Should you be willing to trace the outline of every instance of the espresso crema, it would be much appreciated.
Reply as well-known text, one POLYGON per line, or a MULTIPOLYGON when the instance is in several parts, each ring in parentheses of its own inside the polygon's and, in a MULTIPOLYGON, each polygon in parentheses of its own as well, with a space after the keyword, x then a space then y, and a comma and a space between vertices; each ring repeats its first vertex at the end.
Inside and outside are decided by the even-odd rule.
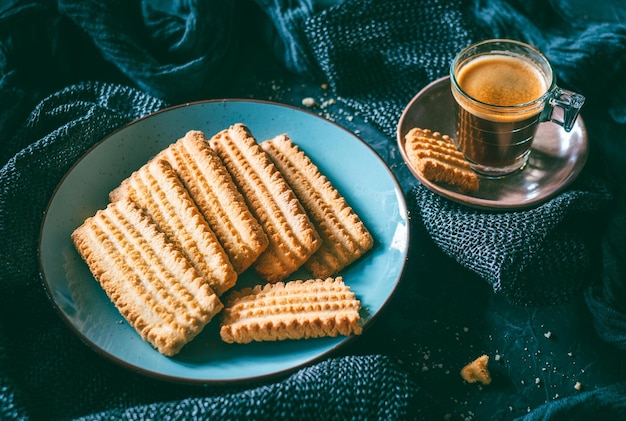
POLYGON ((514 106, 528 103, 538 99, 547 92, 545 77, 538 68, 524 59, 501 54, 480 56, 463 65, 459 70, 456 76, 458 84, 466 94, 483 103, 498 106, 514 106))

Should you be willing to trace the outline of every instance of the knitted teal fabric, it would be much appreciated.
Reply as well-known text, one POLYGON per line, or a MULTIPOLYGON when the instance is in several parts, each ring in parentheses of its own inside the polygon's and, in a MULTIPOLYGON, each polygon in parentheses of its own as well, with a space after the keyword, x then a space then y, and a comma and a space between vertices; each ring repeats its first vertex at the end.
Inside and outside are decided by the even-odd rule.
MULTIPOLYGON (((100 139, 134 119, 176 103, 211 97, 227 81, 241 33, 234 30, 241 17, 251 9, 251 2, 133 1, 11 0, 0 6, 0 291, 0 419, 176 419, 180 417, 242 419, 276 419, 278 413, 288 419, 442 419, 443 414, 398 363, 380 355, 333 358, 263 384, 209 388, 167 385, 132 374, 100 357, 86 347, 54 313, 43 287, 37 261, 37 245, 42 217, 55 186, 75 161, 100 139)), ((559 196, 531 210, 510 213, 480 212, 449 202, 418 185, 407 194, 414 225, 421 224, 437 246, 461 265, 485 279, 496 291, 518 305, 540 305, 566 300, 585 288, 588 305, 601 338, 623 349, 626 345, 626 275, 623 244, 626 240, 624 189, 626 98, 626 26, 555 20, 568 10, 567 1, 542 1, 344 0, 329 8, 328 1, 254 1, 271 26, 277 56, 291 70, 327 82, 338 101, 384 133, 389 141, 373 146, 394 171, 403 167, 394 139, 396 123, 406 103, 423 85, 447 73, 448 61, 461 47, 484 37, 503 36, 534 42, 554 62, 560 82, 588 97, 583 114, 592 138, 590 162, 578 181, 559 196)), ((611 418, 624 409, 623 385, 614 385, 539 408, 528 419, 561 419, 562 414, 611 418)))

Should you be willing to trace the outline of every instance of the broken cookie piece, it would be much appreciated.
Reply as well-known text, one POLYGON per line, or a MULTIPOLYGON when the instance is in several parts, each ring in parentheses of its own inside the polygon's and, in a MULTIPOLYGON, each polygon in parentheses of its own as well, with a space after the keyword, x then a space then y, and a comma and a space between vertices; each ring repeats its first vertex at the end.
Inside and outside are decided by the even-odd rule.
POLYGON ((491 382, 491 376, 488 368, 489 356, 483 355, 468 364, 461 370, 460 374, 462 378, 466 381, 470 383, 474 383, 479 382, 485 385, 489 385, 491 382))
POLYGON ((290 339, 304 339, 343 335, 359 335, 362 330, 359 313, 360 303, 348 286, 344 284, 342 277, 335 278, 300 280, 266 284, 231 292, 226 299, 220 329, 220 336, 224 342, 245 344, 250 342, 275 341, 290 339))
POLYGON ((471 169, 469 164, 455 147, 454 142, 449 136, 427 129, 413 128, 405 135, 405 148, 407 157, 414 169, 423 175, 426 179, 434 182, 443 183, 456 187, 463 192, 476 192, 479 187, 479 179, 477 174, 471 169))

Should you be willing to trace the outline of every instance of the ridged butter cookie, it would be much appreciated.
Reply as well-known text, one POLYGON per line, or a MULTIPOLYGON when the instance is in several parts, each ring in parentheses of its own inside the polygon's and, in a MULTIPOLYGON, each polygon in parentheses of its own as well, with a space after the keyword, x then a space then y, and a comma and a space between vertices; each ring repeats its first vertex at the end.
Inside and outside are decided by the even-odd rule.
MULTIPOLYGON (((220 159, 210 147, 203 132, 191 129, 183 137, 160 152, 153 160, 166 160, 174 169, 226 252, 233 267, 238 274, 244 272, 268 246, 268 239, 260 224, 250 211, 227 170, 220 159)), ((110 199, 113 201, 127 194, 127 186, 134 174, 110 194, 110 199)), ((145 171, 147 164, 136 172, 145 171)))
POLYGON ((210 138, 210 144, 225 165, 237 186, 242 193, 250 210, 260 223, 269 239, 269 245, 253 265, 254 268, 261 278, 270 282, 280 281, 303 265, 321 245, 320 237, 295 194, 282 175, 256 141, 246 126, 242 124, 236 124, 210 138))
POLYGON ((159 159, 154 159, 132 175, 125 183, 125 194, 143 208, 176 247, 185 255, 218 295, 222 294, 236 284, 237 274, 217 237, 198 208, 169 162, 159 159))
POLYGON ((359 317, 360 301, 355 298, 355 294, 344 283, 341 277, 333 278, 290 281, 285 283, 281 282, 230 292, 225 299, 225 305, 221 319, 220 336, 226 343, 249 343, 255 341, 274 341, 290 339, 303 339, 343 335, 360 334, 362 330, 359 317))
POLYGON ((405 135, 405 148, 406 154, 412 166, 428 180, 446 184, 457 187, 460 191, 467 192, 477 191, 479 187, 479 179, 477 174, 471 169, 469 164, 455 147, 453 139, 446 135, 426 129, 414 128, 405 135))
POLYGON ((219 298, 190 262, 166 237, 147 214, 132 201, 125 199, 110 204, 104 209, 98 211, 73 232, 71 237, 79 253, 87 264, 90 270, 121 314, 143 339, 151 344, 161 353, 167 356, 175 355, 204 328, 223 307, 219 298))
POLYGON ((261 143, 261 147, 269 156, 291 187, 307 212, 322 240, 322 245, 304 265, 314 277, 325 278, 336 273, 358 259, 373 247, 374 241, 372 236, 356 213, 348 204, 345 199, 311 160, 287 135, 283 134, 261 143))

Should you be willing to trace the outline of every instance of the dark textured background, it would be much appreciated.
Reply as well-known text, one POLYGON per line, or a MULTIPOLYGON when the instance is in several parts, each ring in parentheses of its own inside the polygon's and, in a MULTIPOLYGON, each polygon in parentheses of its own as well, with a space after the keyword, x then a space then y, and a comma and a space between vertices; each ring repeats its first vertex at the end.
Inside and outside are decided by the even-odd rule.
MULTIPOLYGON (((27 172, 11 166, 26 154, 37 153, 31 141, 51 137, 63 148, 63 134, 49 132, 57 116, 84 113, 86 100, 112 99, 93 108, 107 123, 84 126, 94 138, 134 117, 169 104, 204 98, 240 97, 270 100, 302 107, 302 98, 314 97, 319 105, 311 110, 346 127, 374 147, 396 174, 408 198, 416 182, 402 164, 391 131, 397 95, 390 107, 372 100, 341 78, 326 81, 327 68, 308 73, 310 57, 296 52, 287 59, 264 14, 247 2, 234 2, 215 14, 229 19, 213 21, 207 8, 201 24, 224 37, 173 43, 177 30, 160 32, 152 43, 138 44, 131 31, 123 48, 97 30, 109 25, 99 7, 132 12, 141 2, 10 1, 16 8, 13 17, 3 8, 0 96, 0 163, 4 182, 11 174, 27 177, 27 172), (85 80, 130 84, 139 90, 118 92, 121 103, 95 85, 81 91, 77 89, 56 96, 40 110, 58 112, 29 116, 42 99, 65 87, 85 80), (176 66, 169 76, 198 67, 199 82, 188 81, 195 89, 166 90, 173 81, 160 72, 168 60, 176 66), (128 53, 153 57, 140 67, 114 67, 128 53), (213 65, 206 56, 220 57, 220 66, 213 65), (97 22, 90 32, 84 29, 84 22, 97 22), (71 102, 74 94, 82 102, 71 102), (159 45, 171 46, 166 52, 159 45)), ((414 418, 441 419, 447 413, 454 419, 501 419, 553 417, 562 406, 550 404, 581 401, 580 415, 582 419, 600 402, 596 415, 624 407, 624 334, 599 338, 582 290, 561 304, 537 307, 512 304, 505 296, 494 294, 490 284, 443 252, 418 218, 412 219, 410 260, 396 294, 373 325, 364 334, 331 357, 349 359, 335 367, 335 360, 311 368, 322 380, 311 385, 346 386, 328 379, 341 367, 356 367, 367 376, 396 379, 399 390, 412 390, 410 396, 397 396, 389 405, 411 401, 414 418), (492 385, 464 384, 458 373, 462 366, 483 353, 491 356, 492 385), (372 372, 362 371, 363 364, 371 364, 372 372), (582 384, 581 392, 573 388, 576 381, 582 384), (380 353, 390 360, 369 357, 380 353)), ((108 410, 110 415, 140 417, 147 404, 153 416, 197 413, 199 407, 237 409, 257 407, 257 417, 277 415, 263 412, 277 396, 298 392, 293 383, 305 385, 302 376, 273 378, 267 382, 219 387, 200 387, 171 384, 144 377, 106 361, 82 344, 53 312, 34 269, 18 265, 37 240, 21 238, 8 210, 10 201, 27 200, 34 208, 47 201, 48 190, 24 192, 3 184, 0 226, 4 243, 1 248, 0 373, 1 415, 39 419, 68 419, 108 410), (253 390, 258 401, 243 400, 253 390)), ((603 2, 603 7, 577 0, 553 2, 460 2, 470 10, 483 7, 488 28, 541 43, 550 38, 564 41, 549 44, 556 56, 586 40, 565 38, 568 30, 595 22, 625 24, 626 12, 620 1, 603 2), (534 22, 527 27, 508 25, 506 18, 534 22)), ((609 83, 610 66, 582 75, 563 61, 564 82, 574 88, 585 88, 588 101, 583 114, 593 136, 589 168, 598 175, 611 170, 618 184, 624 179, 617 170, 624 164, 624 121, 615 121, 625 110, 624 94, 609 83)), ((613 256, 624 252, 622 237, 610 233, 626 231, 617 229, 607 234, 604 248, 615 248, 613 256)), ((415 78, 425 81, 441 74, 444 62, 415 78)), ((601 44, 623 53, 620 37, 614 36, 601 44)), ((162 16, 152 15, 162 28, 180 28, 181 21, 164 22, 162 16)), ((602 269, 626 284, 620 265, 602 269)), ((408 100, 422 87, 413 85, 401 94, 408 100)), ((168 9, 168 2, 157 1, 153 14, 168 9)), ((138 14, 136 10, 115 23, 120 27, 138 14)), ((56 156, 70 164, 74 158, 58 149, 56 156)), ((624 69, 622 56, 615 56, 615 71, 624 69)), ((41 215, 24 213, 23 217, 35 223, 41 215)), ((418 22, 430 32, 438 31, 427 22, 418 22)), ((620 284, 611 295, 621 297, 620 284)), ((415 2, 416 7, 436 2, 415 2)), ((209 4, 200 1, 200 11, 209 4)), ((454 8, 455 1, 442 7, 454 8)))

